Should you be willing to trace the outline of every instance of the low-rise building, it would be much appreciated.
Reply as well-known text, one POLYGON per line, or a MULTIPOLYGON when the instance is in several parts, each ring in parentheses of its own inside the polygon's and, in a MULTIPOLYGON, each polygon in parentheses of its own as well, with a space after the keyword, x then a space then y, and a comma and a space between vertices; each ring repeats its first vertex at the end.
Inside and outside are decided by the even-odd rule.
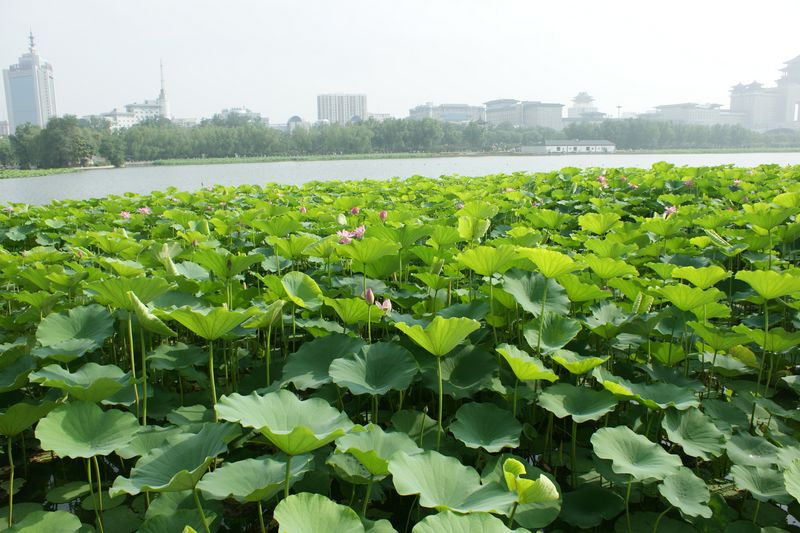
POLYGON ((606 140, 546 140, 542 145, 522 146, 519 151, 526 154, 581 154, 604 153, 615 153, 616 147, 613 142, 606 140))
POLYGON ((562 112, 563 104, 551 103, 545 103, 538 101, 521 101, 513 99, 499 99, 486 102, 486 122, 496 125, 506 123, 519 127, 540 127, 549 128, 557 131, 563 129, 563 123, 562 112))
POLYGON ((680 104, 672 104, 656 106, 657 112, 651 117, 654 119, 694 125, 742 125, 746 118, 745 114, 725 109, 719 104, 678 103, 680 104))
POLYGON ((485 108, 482 106, 473 106, 466 104, 443 104, 435 105, 431 102, 428 102, 409 110, 409 118, 413 120, 421 120, 425 118, 429 118, 445 122, 462 123, 485 121, 485 108))
POLYGON ((10 135, 10 131, 9 122, 4 120, 0 122, 0 137, 5 137, 10 135))

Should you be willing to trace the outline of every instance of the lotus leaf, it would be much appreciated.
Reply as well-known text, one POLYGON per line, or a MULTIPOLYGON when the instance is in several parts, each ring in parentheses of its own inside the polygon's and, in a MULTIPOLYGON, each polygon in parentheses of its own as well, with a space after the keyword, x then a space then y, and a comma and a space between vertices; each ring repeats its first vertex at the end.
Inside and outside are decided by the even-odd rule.
POLYGON ((600 525, 603 521, 612 519, 624 510, 624 499, 617 493, 593 484, 582 484, 576 491, 564 494, 561 518, 570 525, 584 529, 592 528, 600 525))
POLYGON ((543 408, 551 412, 558 418, 569 416, 578 424, 592 420, 598 420, 603 416, 614 410, 618 402, 614 395, 605 390, 598 391, 585 387, 577 387, 570 384, 563 383, 549 386, 539 395, 538 402, 543 408))
POLYGON ((220 338, 241 324, 251 316, 247 312, 231 311, 223 307, 216 307, 201 309, 196 309, 186 306, 166 312, 167 317, 177 321, 191 331, 204 339, 212 341, 220 338))
POLYGON ((528 259, 535 264, 540 273, 547 278, 556 278, 564 275, 576 270, 580 269, 580 265, 576 264, 572 258, 560 252, 543 248, 520 248, 518 251, 519 255, 528 259))
POLYGON ((612 470, 618 474, 627 474, 638 480, 656 479, 660 480, 675 472, 682 464, 680 457, 668 453, 662 448, 645 437, 634 432, 626 426, 619 426, 611 428, 606 427, 598 430, 592 435, 591 440, 594 452, 598 457, 612 461, 612 470))
POLYGON ((227 450, 226 440, 231 439, 233 427, 229 424, 212 424, 206 425, 197 433, 160 448, 154 449, 139 459, 127 478, 120 476, 116 478, 110 491, 111 497, 124 493, 135 495, 141 492, 170 492, 193 490, 215 458, 227 450))
POLYGON ((414 526, 411 533, 523 533, 529 530, 519 529, 511 530, 499 519, 487 513, 476 513, 461 515, 448 511, 428 516, 414 526))
POLYGON ((519 446, 522 426, 510 412, 488 403, 468 403, 461 406, 455 414, 455 421, 450 424, 450 430, 456 438, 470 448, 482 448, 490 453, 496 453, 506 447, 515 448, 519 446))
POLYGON ((77 533, 82 529, 82 525, 79 519, 73 514, 66 511, 59 510, 54 512, 40 511, 35 511, 26 515, 24 519, 5 531, 12 532, 39 533, 77 533))
POLYGON ((497 352, 507 361, 515 375, 521 381, 545 380, 553 382, 558 379, 557 375, 550 369, 544 366, 541 360, 537 358, 529 356, 527 353, 512 345, 504 344, 497 347, 497 352))
POLYGON ((383 395, 392 390, 404 390, 409 387, 418 370, 416 362, 410 352, 398 344, 387 342, 382 342, 364 346, 359 352, 347 357, 341 357, 333 360, 328 373, 335 384, 346 388, 356 395, 362 394, 383 395))
POLYGON ((767 468, 777 464, 778 460, 777 458, 778 448, 762 437, 745 433, 737 433, 728 442, 726 448, 726 452, 731 461, 736 464, 744 466, 754 466, 767 468))
POLYGON ((130 373, 125 373, 118 367, 114 365, 99 365, 95 363, 87 363, 72 374, 58 365, 49 365, 29 375, 30 382, 39 383, 46 387, 50 387, 60 389, 74 398, 88 402, 98 402, 114 395, 126 386, 130 381, 130 373))
POLYGON ((139 324, 146 330, 161 336, 175 336, 178 334, 166 325, 163 321, 153 314, 147 306, 130 290, 128 295, 139 324))
POLYGON ((501 245, 497 247, 485 246, 479 246, 470 249, 456 256, 458 262, 482 276, 491 276, 495 274, 503 274, 514 265, 519 257, 515 246, 507 245, 501 245))
POLYGON ((592 370, 596 367, 606 362, 611 356, 583 356, 571 351, 562 349, 550 354, 551 359, 566 369, 572 374, 579 375, 584 374, 592 370))
POLYGON ((85 402, 73 402, 58 407, 52 411, 38 423, 35 434, 44 449, 53 451, 61 457, 80 458, 89 458, 99 455, 107 455, 126 446, 139 428, 135 415, 115 410, 102 411, 96 404, 85 402))
POLYGON ((249 396, 243 396, 236 393, 221 397, 216 407, 219 417, 226 420, 239 423, 243 426, 253 428, 260 432, 280 450, 289 455, 298 455, 312 451, 334 440, 348 432, 354 426, 347 416, 329 405, 326 401, 319 398, 311 398, 303 401, 287 390, 280 390, 263 396, 254 393, 249 396))
POLYGON ((419 325, 410 325, 400 322, 395 323, 396 327, 402 331, 423 348, 434 356, 440 357, 449 353, 470 334, 480 328, 480 323, 475 320, 466 318, 445 318, 437 316, 424 328, 419 325))
POLYGON ((379 260, 386 256, 397 255, 399 249, 399 245, 393 242, 375 238, 367 237, 361 239, 355 239, 351 243, 339 247, 337 251, 340 255, 348 257, 361 264, 368 264, 379 260))
POLYGON ((780 273, 773 271, 746 271, 742 270, 737 272, 735 278, 745 282, 752 287, 761 298, 769 300, 791 295, 800 291, 800 278, 790 273, 780 273))
MULTIPOLYGON (((209 498, 224 500, 231 497, 240 502, 254 502, 269 499, 283 490, 286 473, 287 463, 286 458, 263 456, 255 459, 247 459, 230 463, 226 463, 212 472, 207 472, 196 486, 209 498)), ((291 486, 313 468, 313 455, 302 455, 292 458, 289 476, 291 486)))
POLYGON ((683 411, 669 409, 662 421, 662 426, 666 432, 668 438, 673 442, 680 445, 686 454, 704 460, 708 460, 721 454, 725 445, 725 436, 714 424, 709 417, 696 408, 691 408, 683 411))
POLYGON ((665 298, 682 311, 690 311, 714 303, 725 295, 720 291, 716 289, 703 289, 696 287, 690 287, 686 285, 679 284, 677 285, 668 285, 657 290, 658 294, 665 298))
POLYGON ((9 437, 17 436, 55 408, 56 404, 50 401, 44 401, 35 404, 25 401, 12 405, 0 414, 0 434, 9 437))
POLYGON ((298 390, 315 389, 331 381, 329 369, 334 361, 340 358, 356 353, 366 345, 362 339, 336 333, 304 343, 297 352, 290 354, 283 370, 283 382, 292 383, 298 390))
POLYGON ((503 289, 514 297, 515 301, 525 310, 537 317, 545 313, 550 313, 562 315, 567 313, 569 308, 569 301, 565 294, 564 288, 553 279, 545 277, 541 274, 514 270, 504 276, 503 289))
POLYGON ((712 510, 708 505, 710 497, 710 492, 706 484, 689 469, 685 467, 680 467, 677 472, 666 477, 658 487, 659 492, 672 505, 680 509, 683 514, 688 516, 708 518, 712 517, 712 510))
POLYGON ((800 503, 800 458, 799 458, 792 461, 784 471, 784 479, 786 491, 800 503))
POLYGON ((754 498, 762 502, 773 501, 783 504, 787 504, 791 501, 791 497, 787 492, 783 474, 769 467, 753 466, 735 464, 731 467, 730 472, 733 477, 736 486, 740 489, 749 491, 754 498))
POLYGON ((92 341, 98 348, 113 332, 113 320, 109 312, 100 305, 93 304, 86 306, 74 307, 65 314, 52 313, 42 320, 36 332, 36 338, 44 347, 53 346, 65 341, 72 341, 76 339, 86 339, 92 341))
POLYGON ((559 315, 549 314, 545 314, 535 318, 526 325, 523 331, 523 335, 530 346, 536 350, 546 354, 554 352, 562 348, 573 339, 577 336, 581 329, 581 325, 577 320, 559 315))
POLYGON ((348 434, 338 438, 336 442, 337 450, 351 455, 357 459, 372 476, 384 476, 389 474, 388 464, 393 455, 400 452, 412 455, 422 451, 406 433, 386 433, 377 425, 369 424, 363 431, 353 431, 348 434))
POLYGON ((672 270, 672 277, 683 279, 687 280, 700 289, 708 289, 723 280, 729 278, 731 274, 721 267, 714 265, 706 267, 694 267, 690 266, 682 267, 678 267, 672 270))
POLYGON ((364 533, 365 529, 358 516, 353 510, 346 506, 337 504, 324 496, 318 494, 303 493, 290 496, 279 503, 274 512, 274 517, 278 524, 278 533, 364 533))

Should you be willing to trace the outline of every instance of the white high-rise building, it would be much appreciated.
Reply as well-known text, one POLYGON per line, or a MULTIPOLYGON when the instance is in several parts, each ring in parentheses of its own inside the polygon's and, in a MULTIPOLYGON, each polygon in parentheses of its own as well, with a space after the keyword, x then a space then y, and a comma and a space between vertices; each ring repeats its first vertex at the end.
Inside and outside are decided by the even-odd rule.
POLYGON ((111 111, 100 115, 109 122, 110 128, 114 130, 127 128, 147 120, 162 118, 171 119, 170 108, 169 101, 166 94, 164 72, 163 73, 163 62, 161 65, 161 88, 158 98, 154 100, 145 100, 140 103, 136 103, 126 104, 123 111, 117 108, 111 111))
POLYGON ((13 134, 18 126, 27 123, 43 127, 47 124, 49 119, 56 116, 56 107, 52 66, 40 58, 36 50, 32 32, 29 36, 29 51, 21 56, 18 63, 3 71, 4 85, 10 132, 13 134))
POLYGON ((355 121, 366 120, 367 116, 366 94, 326 94, 317 96, 318 116, 318 120, 332 123, 345 124, 355 121))

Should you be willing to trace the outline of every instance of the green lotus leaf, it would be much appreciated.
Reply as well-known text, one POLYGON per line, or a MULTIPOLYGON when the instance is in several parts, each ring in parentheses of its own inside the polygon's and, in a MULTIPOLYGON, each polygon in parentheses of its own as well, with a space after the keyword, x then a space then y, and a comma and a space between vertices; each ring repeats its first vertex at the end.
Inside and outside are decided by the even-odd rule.
POLYGON ((578 223, 584 231, 600 235, 607 233, 616 226, 619 225, 620 215, 616 213, 587 213, 578 217, 578 223))
POLYGON ((514 297, 515 301, 526 311, 537 317, 545 313, 550 313, 562 315, 567 314, 570 305, 564 290, 554 279, 545 277, 541 274, 518 270, 514 270, 505 275, 503 279, 503 289, 514 297))
POLYGON ((601 365, 592 371, 592 375, 607 390, 620 397, 633 399, 651 409, 666 409, 671 406, 681 410, 699 406, 700 402, 696 399, 696 393, 692 388, 681 385, 659 381, 653 384, 639 383, 633 383, 623 378, 613 375, 601 365))
POLYGON ((121 260, 113 258, 102 257, 97 260, 100 264, 113 270, 118 276, 125 277, 135 277, 145 273, 145 269, 143 265, 137 261, 127 260, 121 260))
POLYGON ((576 264, 572 258, 560 252, 543 248, 518 248, 518 254, 534 263, 541 274, 547 278, 556 278, 576 270, 580 269, 580 265, 576 264))
POLYGON ((460 345, 448 357, 436 359, 432 358, 424 358, 420 366, 422 373, 422 382, 425 387, 434 391, 438 391, 438 379, 437 372, 440 365, 441 371, 443 393, 458 399, 470 397, 479 391, 490 386, 494 375, 498 367, 497 358, 492 356, 483 346, 467 345, 460 345))
POLYGON ((691 408, 683 411, 679 411, 672 409, 668 410, 662 422, 662 426, 666 433, 669 440, 681 446, 686 454, 707 461, 714 457, 718 457, 724 449, 726 439, 724 434, 717 428, 709 417, 696 408, 691 408))
POLYGON ((743 281, 752 287, 761 298, 768 300, 790 295, 800 292, 800 278, 790 273, 779 273, 771 270, 767 271, 749 271, 741 270, 736 273, 735 279, 743 281))
POLYGON ((635 267, 622 260, 610 258, 602 258, 589 254, 583 258, 583 262, 598 276, 604 280, 617 277, 621 277, 629 275, 637 276, 638 272, 635 267))
POLYGON ((30 381, 48 387, 60 389, 76 399, 91 402, 99 402, 112 396, 124 388, 130 381, 130 373, 125 373, 118 367, 114 365, 99 365, 95 363, 87 363, 72 373, 57 365, 49 365, 29 375, 30 381))
POLYGON ((748 339, 767 351, 778 353, 784 352, 799 345, 800 345, 800 332, 789 332, 781 327, 771 328, 765 336, 764 329, 751 329, 743 324, 739 324, 733 327, 734 331, 748 337, 748 339))
POLYGON ((264 255, 258 253, 246 255, 240 254, 232 254, 222 248, 217 249, 203 249, 199 250, 192 255, 192 260, 201 265, 210 271, 218 278, 222 280, 230 280, 235 276, 245 271, 253 265, 260 263, 265 259, 264 255))
POLYGON ((73 514, 69 512, 60 510, 51 512, 43 511, 35 511, 26 515, 24 519, 5 531, 11 532, 18 533, 76 533, 82 530, 82 524, 78 518, 73 514))
POLYGON ((618 474, 628 474, 638 481, 650 479, 660 480, 673 473, 683 464, 678 456, 667 453, 662 447, 643 436, 636 433, 626 426, 618 426, 613 428, 604 427, 598 430, 592 435, 591 440, 594 452, 598 457, 612 461, 612 470, 618 474))
POLYGON ((447 511, 428 516, 414 526, 411 533, 524 533, 529 531, 522 529, 510 529, 499 519, 487 513, 474 513, 462 515, 447 511))
POLYGON ((578 303, 605 299, 613 296, 610 292, 602 289, 594 284, 584 283, 579 279, 577 275, 571 274, 567 274, 557 278, 558 283, 563 287, 570 302, 578 303))
POLYGON ((544 354, 551 353, 562 348, 573 339, 577 336, 581 329, 581 324, 576 320, 562 315, 548 314, 536 317, 525 326, 523 330, 523 335, 530 346, 534 349, 544 354))
POLYGON ((91 341, 98 347, 102 345, 105 340, 113 334, 114 321, 109 312, 101 305, 91 304, 93 305, 75 307, 69 310, 66 314, 52 313, 41 321, 36 332, 36 339, 44 346, 52 346, 65 341, 71 341, 75 339, 86 339, 91 341))
MULTIPOLYGON (((201 519, 196 509, 178 509, 169 514, 161 514, 149 517, 143 522, 136 533, 198 533, 198 531, 204 531, 201 519)), ((218 516, 215 512, 205 509, 205 522, 213 532, 214 530, 213 523, 218 516)))
POLYGON ((396 322, 395 326, 409 336, 412 340, 434 356, 440 357, 449 353, 470 334, 480 328, 480 323, 475 320, 466 318, 450 318, 446 319, 437 315, 425 328, 419 325, 412 326, 402 322, 396 322))
POLYGON ((334 309, 337 314, 344 324, 349 325, 360 323, 377 322, 384 314, 382 310, 376 306, 367 304, 364 298, 340 298, 334 299, 325 297, 323 300, 326 305, 334 309))
POLYGON ((356 458, 372 476, 385 476, 389 474, 388 464, 393 455, 401 452, 412 455, 422 451, 407 434, 399 432, 388 433, 383 431, 379 426, 370 423, 363 431, 352 431, 336 440, 337 451, 351 455, 356 458))
POLYGON ((517 248, 512 245, 501 245, 497 247, 485 246, 478 246, 465 251, 457 255, 455 258, 460 264, 483 276, 491 276, 495 274, 503 274, 516 263, 519 257, 517 253, 517 248))
POLYGON ((519 446, 522 426, 510 412, 488 403, 473 403, 463 404, 456 412, 454 421, 450 424, 449 429, 457 439, 470 448, 482 448, 490 453, 496 453, 506 447, 515 448, 519 446))
POLYGON ((508 508, 515 502, 515 496, 496 483, 481 485, 480 475, 472 468, 461 464, 457 459, 430 450, 420 454, 410 455, 403 453, 395 454, 389 462, 389 469, 395 489, 399 495, 419 494, 419 506, 440 510, 451 510, 461 512, 491 512, 508 508))
POLYGON ((0 393, 12 391, 20 388, 24 386, 28 383, 28 375, 36 368, 36 364, 31 356, 24 355, 15 359, 11 363, 5 362, 0 372, 0 393))
POLYGON ((724 297, 723 293, 717 289, 703 289, 680 284, 668 285, 655 290, 656 293, 665 298, 682 311, 690 311, 711 304, 724 297))
POLYGON ((36 438, 40 441, 43 449, 50 450, 62 457, 79 458, 89 458, 99 455, 104 456, 124 447, 131 441, 139 426, 135 415, 113 409, 105 411, 93 403, 83 402, 72 402, 56 408, 38 422, 35 432, 36 438))
POLYGON ((274 518, 278 523, 278 532, 283 533, 364 533, 365 529, 358 516, 351 508, 336 503, 324 496, 318 494, 300 493, 284 499, 276 507, 274 511, 274 518))
MULTIPOLYGON (((278 493, 284 490, 287 462, 286 457, 263 456, 255 459, 247 459, 230 463, 226 463, 212 472, 207 472, 196 486, 208 498, 222 500, 232 497, 240 502, 255 502, 269 499, 278 493)), ((290 477, 290 487, 306 473, 313 469, 313 456, 308 454, 291 458, 289 477, 290 477)))
POLYGON ((464 240, 470 242, 480 240, 486 233, 491 226, 491 220, 484 218, 478 218, 471 216, 458 216, 457 228, 459 236, 464 240))
POLYGON ((609 356, 583 356, 571 351, 562 349, 550 354, 551 359, 566 369, 572 374, 576 375, 580 375, 590 371, 604 363, 611 357, 609 356))
POLYGON ((577 387, 571 384, 561 383, 546 388, 538 397, 538 404, 559 418, 570 416, 577 424, 592 420, 597 420, 614 410, 618 402, 615 396, 606 390, 596 391, 587 387, 577 387))
POLYGON ((86 495, 90 494, 90 488, 88 483, 84 481, 74 481, 66 484, 55 487, 51 489, 47 492, 46 498, 48 502, 58 504, 70 503, 86 495))
POLYGON ((122 448, 116 450, 117 454, 125 460, 146 455, 153 449, 160 448, 168 444, 169 441, 184 432, 180 427, 172 425, 167 427, 153 426, 148 426, 140 428, 129 444, 122 448))
POLYGON ((751 204, 747 203, 741 204, 744 211, 742 215, 743 220, 766 231, 772 230, 793 215, 797 213, 798 209, 794 208, 783 208, 779 209, 766 203, 759 202, 751 204))
POLYGON ((127 293, 130 300, 135 314, 141 327, 155 334, 168 337, 178 335, 175 331, 170 328, 156 316, 149 309, 131 290, 127 293))
POLYGON ((247 328, 267 329, 275 325, 282 316, 282 310, 286 302, 280 299, 275 301, 264 307, 256 307, 252 310, 254 314, 252 317, 242 324, 242 327, 247 328))
POLYGON ((37 347, 31 350, 31 354, 38 359, 49 359, 63 363, 68 363, 84 355, 85 354, 98 348, 97 344, 94 340, 77 338, 62 341, 48 346, 43 346, 37 347))
POLYGON ((791 502, 792 498, 787 492, 783 473, 768 467, 750 466, 738 464, 734 464, 730 470, 737 488, 749 491, 754 498, 763 502, 772 501, 782 504, 787 504, 791 502))
POLYGON ((398 255, 399 249, 399 245, 395 242, 374 238, 366 237, 362 239, 354 239, 349 244, 340 246, 336 251, 342 256, 347 257, 362 265, 375 262, 386 256, 398 255))
POLYGON ((173 492, 194 489, 214 459, 227 450, 226 442, 232 435, 233 427, 229 424, 220 424, 208 423, 199 432, 151 451, 139 459, 127 478, 120 476, 116 478, 109 492, 112 497, 124 493, 135 495, 141 492, 173 492))
POLYGON ((777 456, 779 449, 764 437, 742 433, 736 433, 728 442, 726 448, 726 452, 730 460, 735 464, 746 466, 754 466, 767 468, 777 464, 778 462, 777 456))
POLYGON ((696 267, 690 266, 674 268, 671 273, 672 277, 687 280, 700 289, 707 289, 715 285, 721 281, 730 277, 731 273, 716 265, 704 267, 696 267))
POLYGON ((576 491, 564 494, 562 511, 560 518, 570 525, 578 528, 585 529, 596 527, 606 520, 610 520, 624 510, 624 499, 614 491, 592 484, 582 484, 576 491))
POLYGON ((147 355, 148 362, 151 368, 157 370, 172 370, 183 369, 198 365, 203 365, 208 363, 208 350, 201 347, 193 345, 188 345, 182 342, 177 342, 174 344, 162 343, 147 355))
POLYGON ((201 309, 196 309, 187 306, 164 312, 169 318, 178 322, 191 331, 204 339, 212 341, 220 338, 241 324, 250 317, 250 313, 239 311, 232 311, 222 307, 217 307, 201 309))
POLYGON ((711 518, 713 511, 708 505, 710 497, 710 492, 704 481, 698 477, 689 469, 685 467, 680 467, 677 472, 666 477, 658 487, 660 494, 673 506, 679 508, 684 515, 695 517, 711 518))
POLYGON ((530 356, 525 352, 515 346, 507 344, 501 344, 496 349, 499 354, 506 360, 517 378, 521 381, 546 380, 552 382, 556 381, 558 378, 554 371, 544 366, 540 359, 530 356))
POLYGON ((287 273, 280 281, 289 299, 295 304, 300 307, 314 311, 318 310, 323 304, 323 295, 322 291, 314 280, 305 273, 297 271, 287 273))
POLYGON ((408 388, 418 371, 417 363, 410 352, 398 344, 390 342, 381 342, 365 346, 357 353, 347 357, 341 357, 333 360, 328 372, 334 383, 349 390, 353 394, 358 395, 362 394, 385 395, 391 390, 404 390, 408 388))
POLYGON ((800 459, 794 459, 784 471, 784 479, 786 491, 800 503, 800 459))
POLYGON ((748 335, 738 334, 732 331, 720 329, 709 324, 705 324, 694 321, 690 321, 685 323, 694 330, 694 333, 700 337, 704 343, 717 352, 726 352, 732 347, 746 343, 749 339, 748 335))
MULTIPOLYGON (((366 485, 375 479, 371 473, 367 470, 361 462, 352 455, 344 453, 332 453, 326 460, 326 464, 332 468, 336 477, 344 481, 353 485, 366 485)), ((378 480, 382 479, 382 476, 377 476, 378 480)))
POLYGON ((86 284, 87 289, 96 293, 95 299, 102 304, 133 312, 133 304, 128 296, 128 292, 133 292, 146 305, 174 287, 163 278, 157 277, 150 278, 141 276, 136 278, 116 277, 86 284))
POLYGON ((502 467, 504 479, 509 490, 516 493, 518 503, 523 505, 543 503, 560 500, 561 497, 558 489, 554 482, 544 474, 540 474, 537 479, 532 479, 524 477, 527 472, 523 463, 513 458, 508 458, 503 461, 502 467))
POLYGON ((17 436, 55 408, 56 404, 50 401, 43 401, 39 403, 31 403, 27 401, 23 401, 12 405, 0 414, 0 434, 9 437, 17 436))
POLYGON ((282 376, 284 383, 292 383, 298 390, 315 389, 331 381, 329 369, 335 360, 356 353, 365 346, 365 342, 360 338, 356 338, 337 333, 322 337, 303 343, 299 350, 290 354, 284 367, 282 376))
POLYGON ((279 449, 289 455, 298 455, 312 451, 342 436, 352 428, 353 424, 344 413, 338 411, 321 398, 311 398, 303 401, 288 390, 281 390, 261 396, 255 393, 245 397, 236 393, 229 396, 223 396, 216 405, 216 411, 221 419, 239 423, 243 426, 253 428, 260 432, 279 449))

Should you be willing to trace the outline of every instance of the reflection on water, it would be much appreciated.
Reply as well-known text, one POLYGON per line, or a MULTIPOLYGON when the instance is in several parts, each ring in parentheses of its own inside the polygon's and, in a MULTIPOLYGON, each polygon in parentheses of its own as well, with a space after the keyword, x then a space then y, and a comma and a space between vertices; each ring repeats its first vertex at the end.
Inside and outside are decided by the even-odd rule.
POLYGON ((681 166, 709 166, 729 164, 746 167, 768 164, 792 165, 800 163, 800 153, 741 153, 737 154, 598 154, 554 156, 503 156, 315 161, 145 167, 85 171, 69 174, 0 180, 0 203, 15 202, 39 204, 58 199, 81 199, 133 192, 142 194, 172 186, 182 190, 195 190, 205 185, 220 184, 228 185, 251 184, 263 185, 270 182, 299 184, 316 180, 349 179, 388 179, 392 177, 458 175, 473 176, 520 171, 537 172, 556 170, 568 166, 583 167, 650 167, 654 162, 665 161, 681 166))

